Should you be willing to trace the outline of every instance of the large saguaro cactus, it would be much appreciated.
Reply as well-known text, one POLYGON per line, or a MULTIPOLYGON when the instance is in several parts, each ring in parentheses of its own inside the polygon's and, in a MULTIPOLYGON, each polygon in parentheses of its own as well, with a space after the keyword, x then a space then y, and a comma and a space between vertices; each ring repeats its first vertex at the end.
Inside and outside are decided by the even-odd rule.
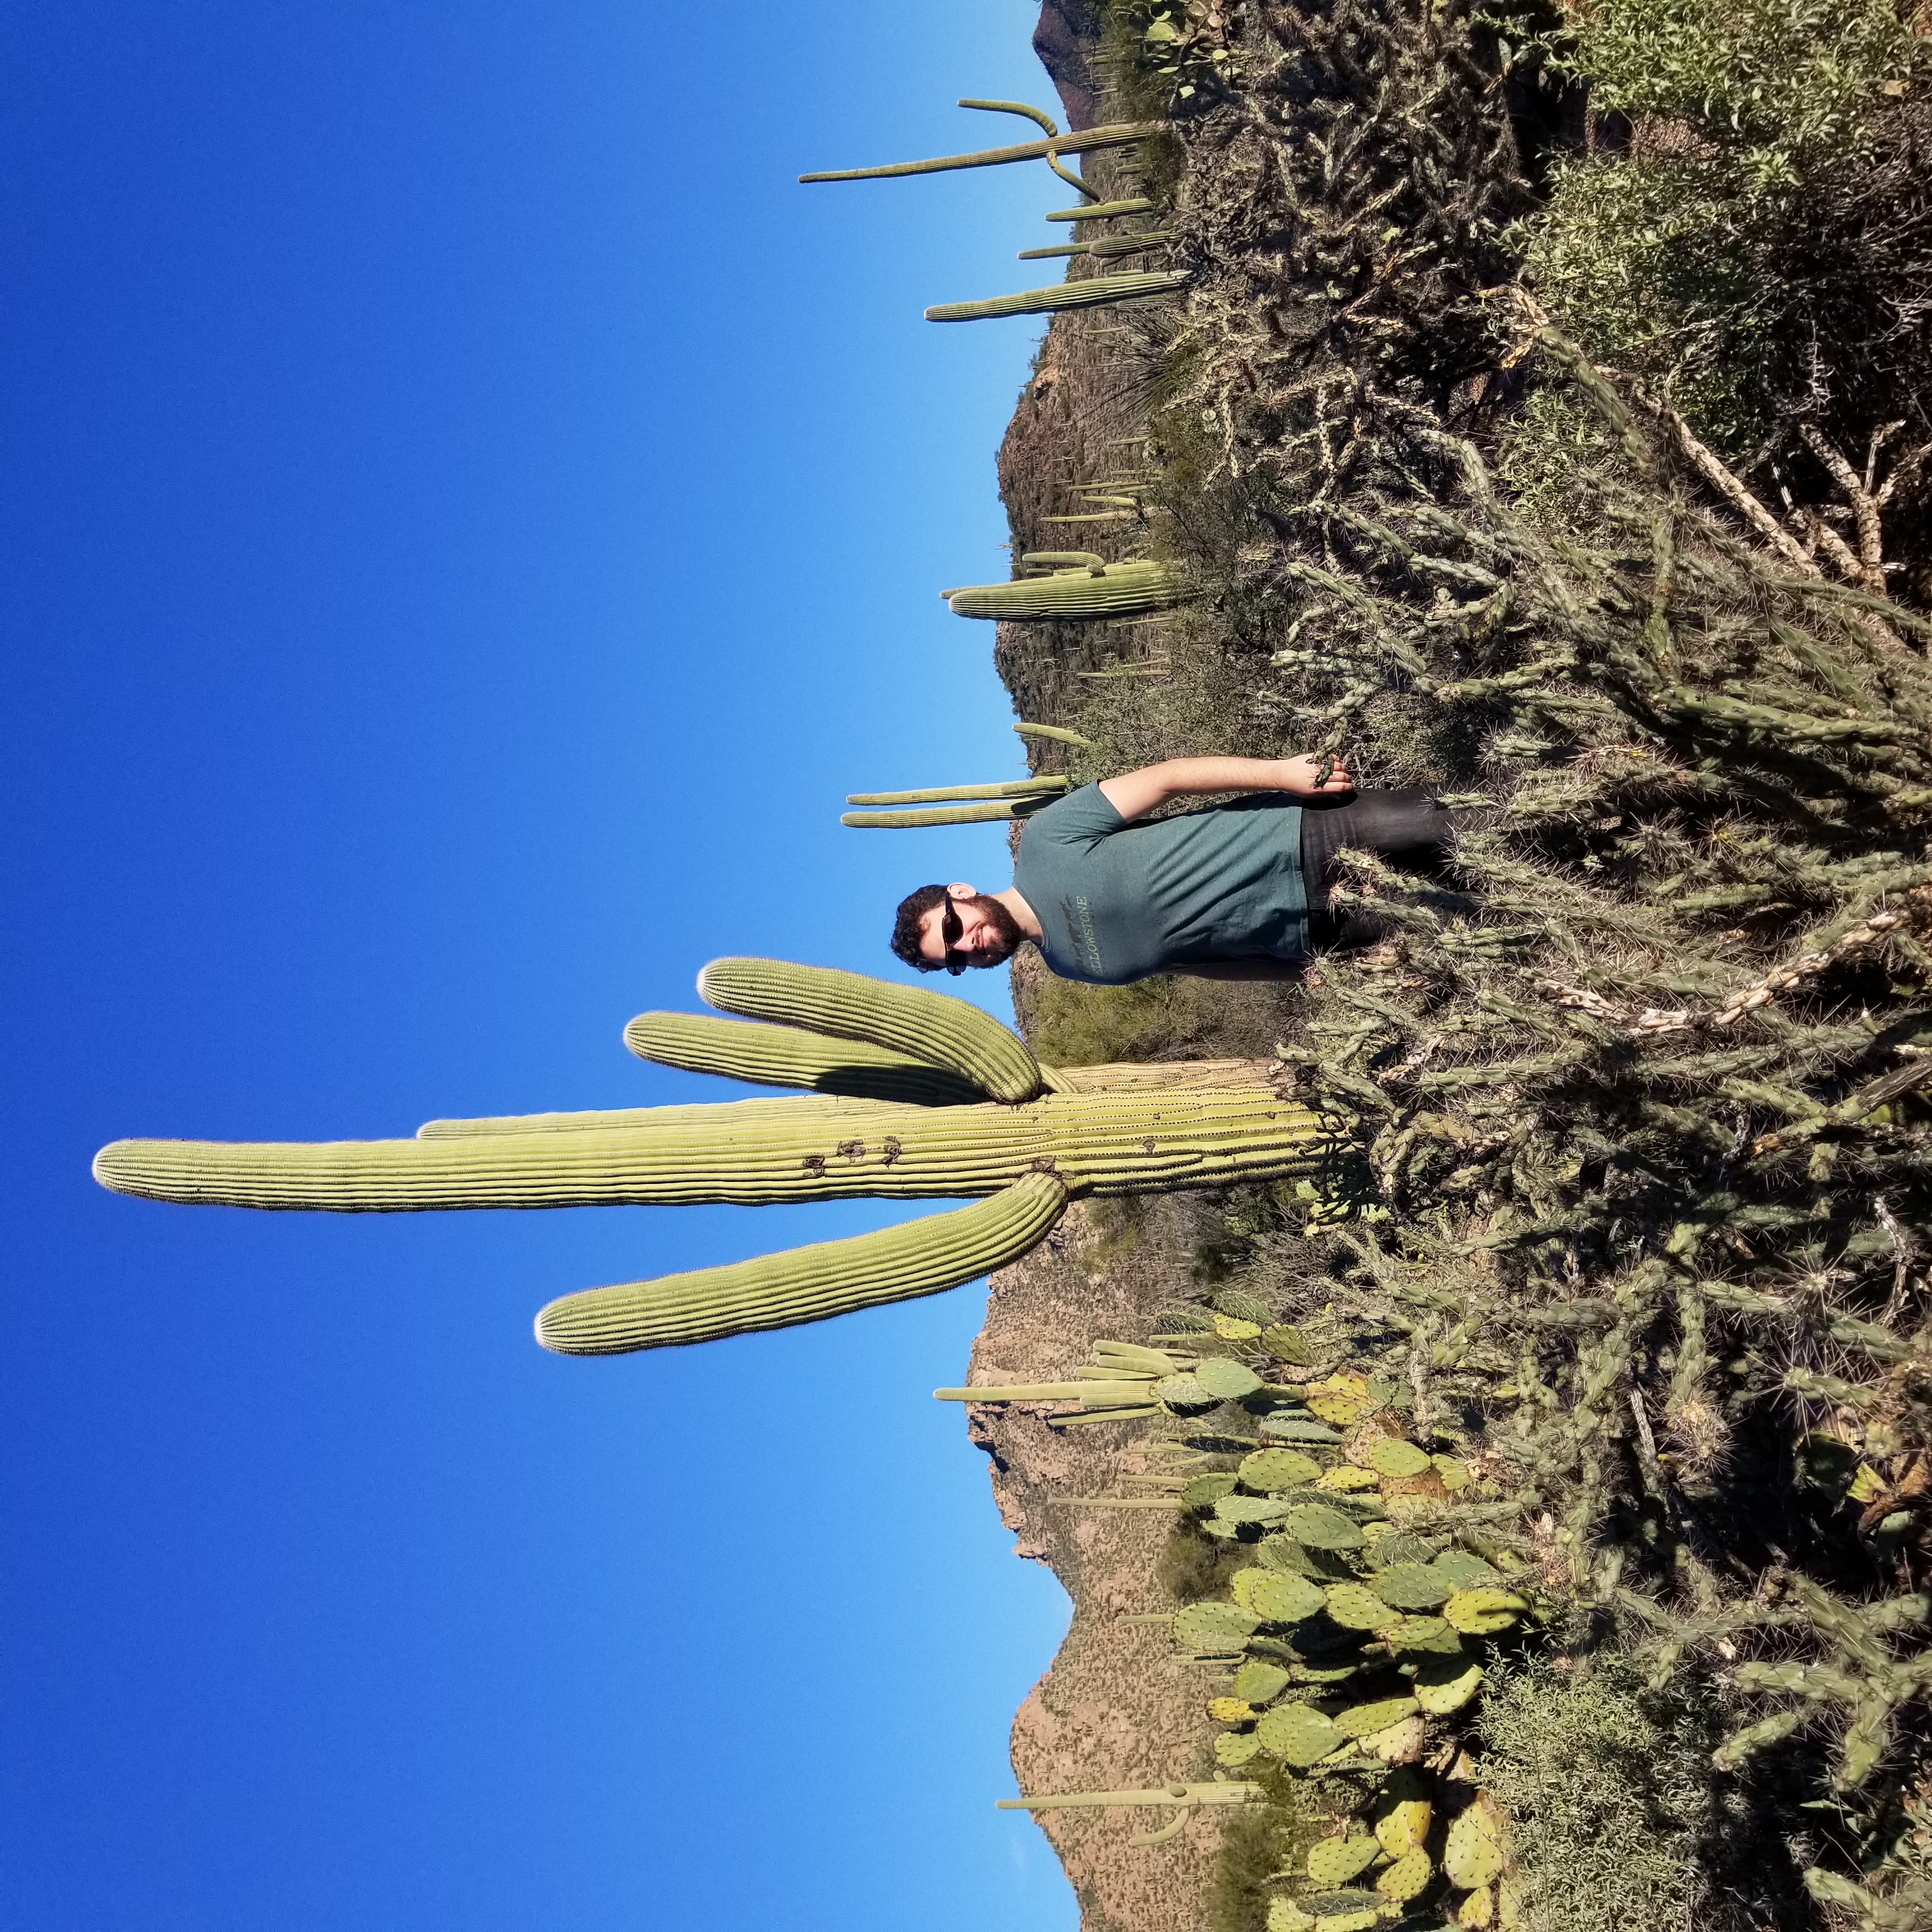
POLYGON ((698 988, 711 1005, 740 1018, 647 1013, 626 1029, 632 1051, 666 1064, 810 1090, 781 1099, 428 1122, 411 1138, 298 1144, 124 1139, 96 1156, 95 1177, 112 1190, 154 1199, 262 1208, 354 1212, 716 1202, 754 1203, 862 1196, 972 1198, 974 1205, 860 1236, 731 1264, 565 1296, 538 1316, 538 1339, 561 1353, 605 1353, 685 1343, 806 1322, 956 1286, 1019 1257, 1043 1237, 1072 1198, 1204 1186, 1310 1172, 1327 1156, 1329 1139, 1315 1114, 1281 1090, 1269 1063, 1238 1061, 1056 1070, 1041 1066, 1019 1037, 976 1007, 941 994, 840 971, 761 959, 726 958, 705 968, 698 988))

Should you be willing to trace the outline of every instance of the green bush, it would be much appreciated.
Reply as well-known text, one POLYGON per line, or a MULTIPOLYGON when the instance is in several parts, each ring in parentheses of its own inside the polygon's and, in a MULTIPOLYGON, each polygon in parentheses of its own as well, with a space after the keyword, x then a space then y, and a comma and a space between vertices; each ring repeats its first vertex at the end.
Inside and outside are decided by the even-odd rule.
POLYGON ((1700 1847, 1714 1825, 1707 1727, 1693 1705, 1648 1696, 1635 1670, 1612 1657, 1580 1664, 1539 1661, 1490 1679, 1478 1725, 1485 1746, 1482 1776, 1510 1817, 1528 1932, 1623 1932, 1626 1928, 1702 1924, 1708 1883, 1700 1847))
POLYGON ((1760 186, 1796 183, 1810 164, 1862 146, 1886 100, 1904 94, 1926 68, 1927 47, 1890 0, 1599 0, 1565 14, 1561 28, 1534 38, 1564 71, 1590 82, 1592 107, 1672 121, 1693 131, 1700 145, 1736 152, 1748 177, 1760 186))

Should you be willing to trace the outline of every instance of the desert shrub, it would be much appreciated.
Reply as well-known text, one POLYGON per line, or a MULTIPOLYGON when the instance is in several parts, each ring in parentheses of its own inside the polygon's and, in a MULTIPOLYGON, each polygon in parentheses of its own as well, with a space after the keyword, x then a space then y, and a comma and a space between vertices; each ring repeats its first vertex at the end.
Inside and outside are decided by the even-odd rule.
POLYGON ((1626 1926, 1664 1929, 1700 1924, 1710 1885, 1703 1850, 1717 1816, 1711 1788, 1711 1726, 1692 1701, 1648 1695, 1636 1672, 1612 1656, 1579 1664, 1537 1661, 1491 1679, 1478 1725, 1485 1745, 1483 1778, 1503 1804, 1510 1822, 1528 1932, 1620 1932, 1626 1926))
POLYGON ((1040 974, 1017 1000, 1025 1035, 1039 1056, 1049 1064, 1072 1066, 1234 1054, 1267 1054, 1282 1026, 1285 993, 1276 986, 1162 976, 1121 986, 1091 986, 1040 974))
POLYGON ((1594 107, 1678 123, 1701 150, 1733 153, 1753 187, 1795 184, 1826 158, 1858 151, 1869 140, 1886 102, 1903 95, 1927 68, 1925 45, 1891 0, 1598 0, 1564 13, 1560 26, 1530 37, 1559 69, 1590 84, 1594 107))
MULTIPOLYGON (((1928 46, 1884 0, 1609 0, 1563 16, 1561 26, 1530 33, 1519 61, 1586 86, 1600 136, 1594 152, 1558 156, 1548 168, 1549 200, 1514 231, 1528 280, 1566 326, 1599 359, 1665 388, 1706 439, 1737 458, 1788 457, 1800 418, 1858 447, 1882 422, 1922 421, 1932 362, 1922 293, 1932 263, 1932 214, 1927 190, 1928 46)), ((1797 453, 1801 495, 1810 479, 1797 453)))

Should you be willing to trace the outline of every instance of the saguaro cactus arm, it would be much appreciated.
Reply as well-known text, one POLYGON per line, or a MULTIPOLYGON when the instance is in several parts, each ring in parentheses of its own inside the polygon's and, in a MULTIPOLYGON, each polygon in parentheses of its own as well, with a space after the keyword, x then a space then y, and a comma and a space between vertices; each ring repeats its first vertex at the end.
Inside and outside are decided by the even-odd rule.
POLYGON ((1261 1786, 1250 1782, 1228 1780, 1207 1783, 1176 1784, 1169 1786, 1108 1792, 1051 1794, 996 1801, 996 1808, 1042 1811, 1052 1809, 1240 1804, 1259 1794, 1261 1786))
POLYGON ((683 1012, 653 1012, 636 1016, 624 1028, 625 1045, 640 1059, 761 1084, 807 1089, 823 1094, 931 1106, 957 1104, 982 1099, 982 1091, 965 1077, 920 1058, 866 1040, 836 1037, 804 1028, 683 1012))
POLYGON ((1164 271, 1094 276, 985 299, 937 305, 925 310, 925 319, 934 322, 952 322, 1016 315, 1054 312, 1130 301, 1176 292, 1186 286, 1190 277, 1183 271, 1164 271))
POLYGON ((842 814, 841 824, 860 829, 893 829, 1010 820, 1024 818, 1052 802, 1054 794, 1036 794, 1028 798, 923 808, 842 814))
POLYGON ((1025 722, 1014 723, 1011 728, 1016 734, 1025 736, 1041 738, 1088 749, 1096 748, 1094 741, 1077 732, 1065 728, 1025 722))
POLYGON ((1016 1103, 1034 1097, 1051 1083, 1019 1036, 981 1010, 945 995, 849 972, 753 958, 726 958, 709 963, 698 976, 698 990, 708 1003, 726 1012, 797 1025, 838 1036, 866 1040, 958 1072, 994 1100, 1016 1103))
POLYGON ((1060 1217, 1070 1196, 1057 1176, 1036 1173, 970 1206, 839 1240, 814 1244, 732 1264, 569 1294, 550 1303, 536 1318, 536 1336, 544 1346, 565 1354, 609 1354, 692 1343, 808 1322, 948 1289, 1006 1265, 1032 1249, 1060 1217))
POLYGON ((1045 775, 1022 780, 892 792, 847 795, 847 804, 866 806, 910 805, 958 800, 1020 799, 1034 794, 1062 793, 1071 788, 1071 780, 1058 775, 1045 775))
POLYGON ((1012 114, 1031 121, 1041 128, 1048 139, 1058 136, 1060 131, 1057 122, 1042 110, 1023 102, 997 98, 962 98, 956 104, 962 109, 1012 114))
POLYGON ((1152 122, 1108 125, 1055 135, 1043 140, 916 161, 855 170, 814 172, 800 176, 800 182, 807 184, 897 177, 1042 159, 1130 144, 1166 130, 1166 122, 1152 122))
POLYGON ((1043 218, 1052 222, 1072 222, 1111 219, 1153 212, 1158 203, 1147 198, 1132 198, 1107 202, 1094 202, 1077 208, 1048 212, 1043 218))
POLYGON ((922 807, 926 808, 847 812, 841 816, 843 826, 865 829, 889 829, 1006 820, 1027 818, 1072 789, 1072 782, 1063 776, 1046 775, 1016 782, 891 793, 849 795, 848 802, 853 805, 922 807))

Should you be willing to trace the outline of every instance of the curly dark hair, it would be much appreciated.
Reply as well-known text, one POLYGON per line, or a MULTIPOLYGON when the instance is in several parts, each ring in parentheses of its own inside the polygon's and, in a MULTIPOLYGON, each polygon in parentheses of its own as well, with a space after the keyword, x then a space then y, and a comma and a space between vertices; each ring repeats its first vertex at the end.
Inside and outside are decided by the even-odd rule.
POLYGON ((892 952, 904 962, 922 972, 941 970, 940 964, 925 958, 920 951, 920 922, 926 914, 948 898, 947 889, 944 884, 930 884, 919 887, 902 900, 897 909, 890 944, 892 952))

